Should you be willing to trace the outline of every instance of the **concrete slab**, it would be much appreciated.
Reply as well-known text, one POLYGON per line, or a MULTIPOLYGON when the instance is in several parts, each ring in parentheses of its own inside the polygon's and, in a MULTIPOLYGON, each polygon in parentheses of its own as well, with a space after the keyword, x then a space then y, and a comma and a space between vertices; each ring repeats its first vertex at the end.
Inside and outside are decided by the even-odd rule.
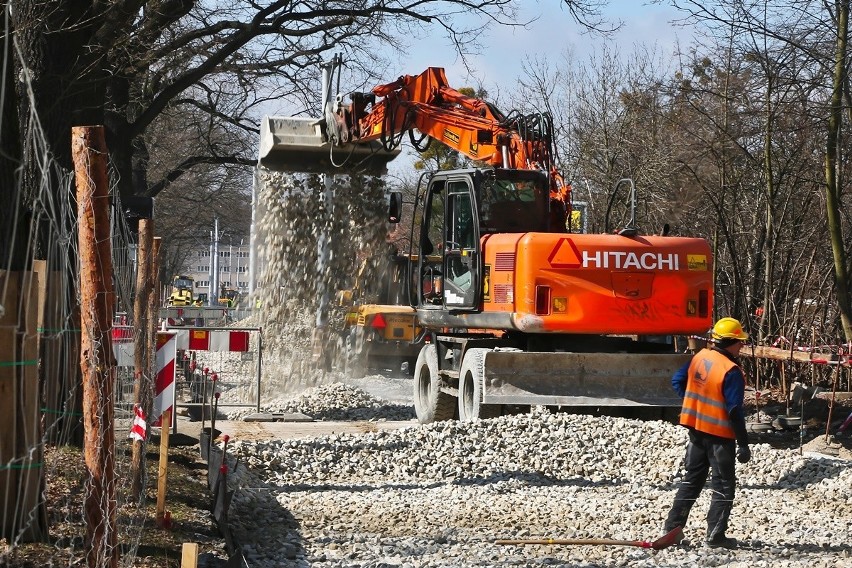
POLYGON ((285 422, 251 423, 236 421, 223 424, 217 423, 217 428, 230 435, 233 440, 295 439, 316 437, 342 433, 362 433, 397 429, 417 425, 416 419, 411 421, 375 422, 285 422))
POLYGON ((817 398, 829 401, 833 398, 837 401, 844 401, 852 399, 852 392, 837 392, 833 394, 831 391, 823 391, 814 395, 814 398, 817 398))
POLYGON ((248 415, 243 418, 243 422, 311 422, 315 420, 311 417, 301 413, 265 413, 261 412, 248 415))
MULTIPOLYGON (((215 426, 223 435, 228 435, 231 440, 253 441, 270 440, 299 439, 345 433, 362 433, 405 428, 419 426, 416 419, 404 421, 319 421, 301 422, 297 421, 283 422, 278 421, 264 422, 229 421, 217 420, 215 426)), ((184 420, 178 420, 178 432, 199 438, 201 430, 201 422, 195 422, 184 420)), ((205 426, 209 428, 210 424, 208 420, 205 426)))

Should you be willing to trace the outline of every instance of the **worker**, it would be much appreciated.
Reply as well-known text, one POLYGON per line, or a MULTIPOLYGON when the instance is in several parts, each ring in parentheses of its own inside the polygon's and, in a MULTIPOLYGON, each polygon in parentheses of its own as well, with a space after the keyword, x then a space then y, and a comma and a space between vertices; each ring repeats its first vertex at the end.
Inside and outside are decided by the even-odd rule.
POLYGON ((737 541, 725 535, 733 504, 736 480, 734 459, 746 464, 751 458, 743 409, 745 378, 738 362, 738 355, 748 336, 739 321, 725 316, 712 327, 713 346, 700 351, 672 376, 672 387, 684 399, 679 423, 687 428, 689 437, 685 458, 685 474, 681 481, 664 527, 666 532, 685 526, 691 509, 707 481, 708 473, 712 471, 710 481, 712 495, 707 517, 706 544, 711 547, 737 548, 737 541))

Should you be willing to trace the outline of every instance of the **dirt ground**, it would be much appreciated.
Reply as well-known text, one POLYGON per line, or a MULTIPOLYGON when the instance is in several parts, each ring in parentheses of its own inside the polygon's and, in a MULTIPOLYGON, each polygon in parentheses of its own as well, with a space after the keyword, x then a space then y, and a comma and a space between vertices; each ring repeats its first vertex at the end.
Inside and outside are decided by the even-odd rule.
POLYGON ((749 436, 751 443, 765 443, 777 448, 792 449, 801 448, 805 451, 811 451, 833 455, 847 459, 852 459, 852 425, 841 435, 837 434, 838 429, 852 412, 852 399, 837 399, 831 404, 830 393, 825 392, 818 397, 804 396, 797 402, 788 402, 788 397, 775 388, 761 393, 760 397, 755 397, 753 392, 747 393, 746 400, 746 413, 748 422, 754 421, 758 417, 768 420, 781 416, 801 417, 802 427, 792 426, 782 430, 776 429, 764 433, 750 432, 749 436))
MULTIPOLYGON (((127 503, 126 484, 119 485, 119 516, 120 536, 121 548, 121 565, 135 568, 162 567, 180 567, 182 542, 198 542, 200 551, 205 557, 200 565, 222 566, 226 555, 222 538, 210 515, 211 495, 206 484, 206 464, 200 460, 196 438, 188 428, 187 433, 173 438, 169 471, 170 482, 168 504, 171 515, 171 525, 161 529, 153 522, 156 499, 156 483, 150 482, 146 502, 140 509, 127 503)), ((56 565, 76 566, 85 564, 83 501, 83 462, 80 449, 66 448, 47 448, 45 459, 47 470, 54 473, 48 477, 46 491, 51 543, 30 543, 8 548, 0 540, 0 567, 36 567, 56 565)), ((749 433, 752 444, 766 443, 776 448, 797 449, 852 460, 852 427, 842 436, 834 435, 852 410, 852 399, 831 401, 821 398, 804 397, 800 403, 793 405, 777 389, 762 393, 758 401, 752 393, 746 396, 747 418, 752 420, 757 416, 803 416, 802 427, 749 433), (826 425, 831 436, 826 444, 826 425)), ((152 444, 147 452, 148 480, 156 480, 158 458, 157 445, 152 444)), ((367 432, 377 428, 405 427, 408 423, 395 424, 354 423, 339 427, 367 432)), ((266 435, 265 428, 245 422, 242 426, 257 428, 257 436, 266 435)), ((118 447, 125 457, 130 448, 124 442, 118 447)))
MULTIPOLYGON (((207 464, 201 460, 196 439, 178 435, 171 440, 166 507, 170 521, 161 528, 154 522, 157 498, 158 438, 153 437, 146 453, 148 483, 144 503, 138 507, 129 500, 129 484, 120 477, 116 490, 118 504, 117 518, 120 565, 129 568, 180 568, 183 542, 199 543, 199 566, 224 566, 227 557, 223 539, 210 514, 212 498, 206 482, 207 464)), ((46 447, 44 464, 49 472, 45 490, 50 542, 22 543, 8 549, 5 540, 0 539, 0 567, 40 568, 51 566, 86 566, 85 521, 83 513, 85 468, 81 448, 67 447, 46 447)), ((125 441, 117 446, 121 462, 128 464, 130 445, 125 441)))

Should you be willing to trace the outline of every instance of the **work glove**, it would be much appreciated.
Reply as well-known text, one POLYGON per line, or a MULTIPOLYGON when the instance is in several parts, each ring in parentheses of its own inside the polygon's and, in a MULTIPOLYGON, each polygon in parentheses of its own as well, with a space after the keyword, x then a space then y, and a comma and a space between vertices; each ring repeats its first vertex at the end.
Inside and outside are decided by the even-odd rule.
POLYGON ((739 445, 737 453, 737 460, 741 463, 748 463, 751 458, 751 453, 750 449, 748 445, 739 445))

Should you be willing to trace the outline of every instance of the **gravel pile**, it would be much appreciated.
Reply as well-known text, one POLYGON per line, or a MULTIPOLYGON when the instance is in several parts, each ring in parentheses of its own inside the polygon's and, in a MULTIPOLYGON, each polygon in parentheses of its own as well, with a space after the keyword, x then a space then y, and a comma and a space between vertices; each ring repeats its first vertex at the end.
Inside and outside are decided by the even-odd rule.
MULTIPOLYGON (((414 409, 409 405, 396 404, 375 397, 355 387, 341 383, 335 383, 306 389, 302 394, 283 397, 264 402, 261 407, 261 412, 274 413, 301 413, 320 421, 374 421, 378 420, 401 421, 415 418, 414 409)), ((255 413, 255 409, 240 409, 227 413, 228 420, 239 420, 250 414, 255 413)))
POLYGON ((852 464, 755 444, 751 463, 738 465, 739 487, 728 535, 742 540, 745 547, 734 551, 706 549, 702 544, 709 491, 697 502, 685 534, 695 544, 656 551, 633 547, 599 546, 497 546, 494 539, 539 538, 599 538, 655 540, 659 535, 678 482, 686 437, 684 429, 666 423, 539 413, 511 416, 474 423, 449 422, 355 435, 342 434, 309 439, 268 442, 233 442, 234 451, 242 464, 230 478, 236 489, 230 515, 234 532, 251 567, 294 566, 365 567, 510 566, 649 566, 811 567, 852 566, 852 464))

